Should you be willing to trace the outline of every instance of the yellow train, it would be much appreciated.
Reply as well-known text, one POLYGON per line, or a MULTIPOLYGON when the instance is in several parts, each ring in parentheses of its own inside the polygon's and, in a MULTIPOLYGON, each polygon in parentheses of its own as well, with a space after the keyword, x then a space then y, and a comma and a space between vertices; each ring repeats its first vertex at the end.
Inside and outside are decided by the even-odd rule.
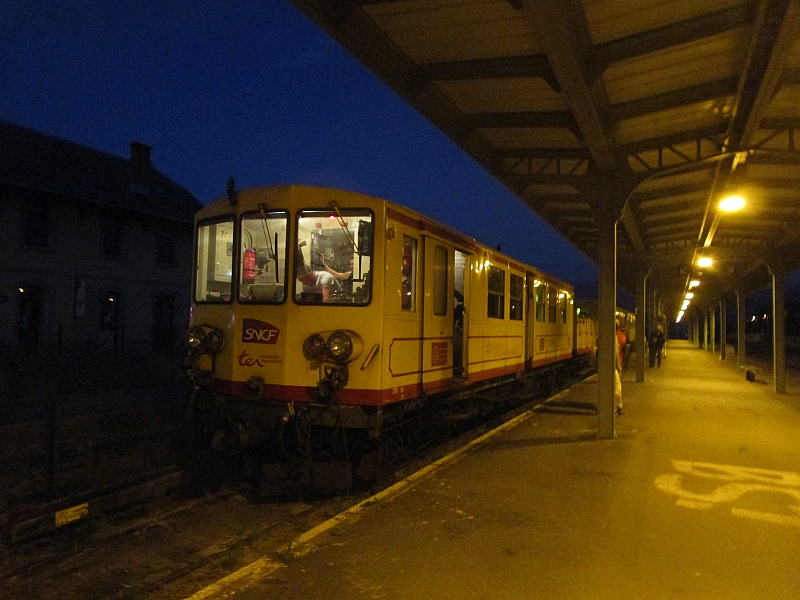
POLYGON ((592 351, 596 338, 575 317, 572 286, 481 244, 471 238, 398 204, 349 191, 294 185, 233 190, 196 214, 194 253, 195 267, 186 370, 193 385, 191 412, 196 421, 202 420, 207 442, 218 449, 259 448, 262 461, 302 460, 308 463, 360 461, 391 428, 434 405, 441 415, 485 388, 507 383, 552 380, 555 372, 592 351))

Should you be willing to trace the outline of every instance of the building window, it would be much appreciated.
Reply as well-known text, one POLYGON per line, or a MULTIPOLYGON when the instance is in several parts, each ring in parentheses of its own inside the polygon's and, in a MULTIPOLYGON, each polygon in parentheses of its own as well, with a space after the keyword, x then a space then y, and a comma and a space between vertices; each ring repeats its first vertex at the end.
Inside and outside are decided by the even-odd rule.
POLYGON ((24 216, 24 239, 26 244, 32 246, 44 247, 48 245, 50 241, 50 213, 49 206, 45 203, 35 202, 25 207, 24 216))
POLYGON ((417 239, 404 235, 403 238, 402 259, 401 274, 401 310, 415 313, 416 307, 415 299, 416 295, 416 275, 417 239))
POLYGON ((174 310, 175 300, 173 296, 169 295, 159 295, 154 298, 153 303, 153 348, 156 350, 172 350, 174 342, 174 310))
POLYGON ((120 295, 114 292, 110 292, 101 300, 100 311, 100 323, 98 335, 98 348, 101 350, 110 351, 119 349, 119 330, 120 308, 120 295))
POLYGON ((118 218, 107 218, 104 224, 103 233, 103 255, 114 258, 122 258, 122 241, 123 227, 122 220, 118 218))
POLYGON ((18 304, 17 337, 19 349, 28 350, 37 350, 40 340, 43 303, 43 289, 36 286, 24 286, 18 288, 18 304))
POLYGON ((510 320, 523 320, 523 301, 524 291, 523 278, 517 275, 511 274, 510 277, 510 288, 509 292, 510 300, 510 320))
POLYGON ((172 265, 174 261, 174 247, 175 245, 173 233, 170 231, 161 230, 157 232, 157 263, 163 265, 172 265))
POLYGON ((488 318, 504 319, 505 274, 505 271, 496 267, 490 266, 488 273, 488 296, 487 300, 488 308, 488 318))

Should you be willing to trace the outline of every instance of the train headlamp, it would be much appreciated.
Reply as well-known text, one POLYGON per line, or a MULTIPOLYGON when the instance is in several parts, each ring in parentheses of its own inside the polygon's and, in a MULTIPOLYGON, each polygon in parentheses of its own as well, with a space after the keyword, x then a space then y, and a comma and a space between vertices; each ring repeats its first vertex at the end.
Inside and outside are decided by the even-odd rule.
POLYGON ((328 355, 335 363, 343 363, 347 361, 352 354, 354 345, 352 337, 345 330, 337 330, 331 334, 327 341, 328 355))
POLYGON ((313 358, 318 359, 322 357, 326 350, 326 345, 325 340, 321 334, 313 334, 306 339, 304 343, 304 349, 309 356, 313 358))
POLYGON ((189 328, 185 338, 187 346, 192 353, 197 354, 202 354, 206 353, 217 354, 221 352, 225 345, 225 341, 223 332, 215 328, 208 325, 196 325, 189 328))
POLYGON ((206 338, 204 330, 200 327, 195 326, 190 328, 187 333, 186 342, 190 350, 195 351, 201 350, 205 344, 205 340, 206 338))
POLYGON ((212 329, 206 336, 206 345, 209 351, 214 354, 221 352, 224 347, 224 336, 222 332, 216 329, 212 329))
POLYGON ((303 353, 307 359, 323 362, 330 362, 342 365, 358 358, 363 349, 363 341, 357 333, 349 330, 340 329, 340 330, 321 332, 310 335, 303 343, 303 353))

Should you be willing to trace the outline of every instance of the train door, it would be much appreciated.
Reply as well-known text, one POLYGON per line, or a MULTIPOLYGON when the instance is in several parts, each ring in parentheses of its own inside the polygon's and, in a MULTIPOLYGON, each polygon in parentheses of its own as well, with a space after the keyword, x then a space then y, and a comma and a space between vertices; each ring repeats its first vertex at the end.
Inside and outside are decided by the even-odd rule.
POLYGON ((469 297, 466 288, 470 266, 470 258, 468 254, 455 249, 454 254, 454 268, 453 317, 453 377, 467 378, 467 344, 468 336, 466 331, 467 319, 466 298, 469 297))
POLYGON ((450 381, 453 375, 453 364, 452 355, 454 321, 453 317, 454 263, 454 248, 441 240, 425 236, 425 284, 423 315, 423 351, 422 380, 423 388, 435 389, 450 381))

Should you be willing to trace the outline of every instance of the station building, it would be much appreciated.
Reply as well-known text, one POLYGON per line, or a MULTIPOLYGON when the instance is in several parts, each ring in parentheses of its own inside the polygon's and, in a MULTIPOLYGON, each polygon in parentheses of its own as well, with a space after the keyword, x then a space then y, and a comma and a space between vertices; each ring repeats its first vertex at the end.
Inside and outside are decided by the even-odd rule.
POLYGON ((7 357, 39 357, 116 352, 146 353, 176 349, 188 319, 193 214, 202 206, 191 193, 152 167, 150 146, 132 141, 127 159, 0 120, 0 213, 5 232, 0 237, 0 353, 7 357))

